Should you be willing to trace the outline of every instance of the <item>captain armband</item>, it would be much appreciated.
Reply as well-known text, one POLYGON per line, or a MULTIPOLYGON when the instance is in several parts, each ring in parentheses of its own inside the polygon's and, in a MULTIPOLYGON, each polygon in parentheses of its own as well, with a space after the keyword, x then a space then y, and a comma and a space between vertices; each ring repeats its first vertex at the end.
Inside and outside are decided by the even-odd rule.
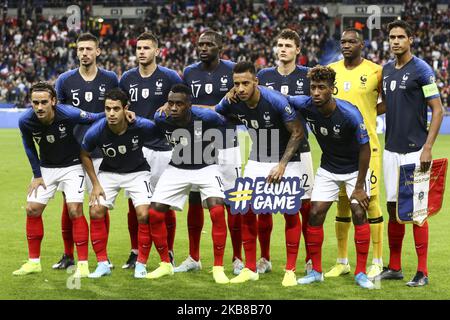
POLYGON ((423 92, 426 99, 427 98, 435 95, 439 95, 439 90, 435 82, 430 84, 426 85, 422 87, 423 92))

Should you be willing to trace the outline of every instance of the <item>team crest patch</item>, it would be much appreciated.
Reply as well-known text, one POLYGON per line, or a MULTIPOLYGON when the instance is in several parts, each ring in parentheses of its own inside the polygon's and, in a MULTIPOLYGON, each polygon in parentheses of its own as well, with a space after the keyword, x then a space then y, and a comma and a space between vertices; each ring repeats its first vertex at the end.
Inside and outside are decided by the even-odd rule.
POLYGON ((347 92, 351 89, 351 82, 344 82, 344 91, 347 92))
POLYGON ((396 87, 396 80, 392 80, 394 81, 391 81, 390 86, 391 91, 394 91, 396 87))
POLYGON ((150 89, 146 88, 142 90, 142 96, 145 100, 149 95, 149 90, 150 89))
POLYGON ((285 107, 285 110, 289 115, 293 113, 291 112, 293 112, 291 107, 288 105, 285 107))
POLYGON ((213 85, 210 83, 209 83, 205 85, 205 91, 207 94, 211 94, 213 90, 213 85))
POLYGON ((258 129, 259 128, 259 124, 257 120, 251 120, 251 125, 254 129, 258 129))
POLYGON ((46 138, 49 143, 53 143, 55 142, 55 138, 54 135, 47 135, 46 138))
POLYGON ((287 95, 289 91, 289 87, 287 85, 283 85, 280 90, 282 94, 287 95))
POLYGON ((118 153, 125 154, 127 150, 126 151, 126 147, 125 145, 122 145, 118 146, 118 150, 120 152, 118 153))
POLYGON ((93 93, 91 92, 85 92, 85 100, 88 102, 92 101, 93 97, 93 93))
POLYGON ((328 131, 327 128, 323 127, 320 127, 320 131, 323 136, 327 136, 328 135, 328 131))

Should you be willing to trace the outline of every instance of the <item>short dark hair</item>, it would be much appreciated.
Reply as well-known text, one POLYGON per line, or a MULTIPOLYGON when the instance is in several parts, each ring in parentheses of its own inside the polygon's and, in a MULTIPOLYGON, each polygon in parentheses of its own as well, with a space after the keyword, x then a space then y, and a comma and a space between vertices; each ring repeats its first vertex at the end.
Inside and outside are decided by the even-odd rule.
POLYGON ((156 45, 157 47, 159 43, 158 39, 153 33, 149 32, 143 32, 138 36, 137 41, 144 40, 149 40, 153 41, 156 45))
POLYGON ((413 29, 411 25, 405 21, 403 20, 396 20, 388 24, 388 29, 389 33, 393 28, 400 28, 404 29, 408 37, 412 37, 413 35, 413 29))
POLYGON ((97 37, 94 35, 88 32, 86 33, 81 33, 77 39, 77 44, 82 41, 92 41, 96 43, 96 47, 97 46, 99 45, 99 41, 97 37))
POLYGON ((181 93, 185 94, 188 98, 190 101, 191 97, 191 91, 185 84, 179 83, 174 85, 173 85, 170 90, 171 92, 176 93, 181 93))
POLYGON ((256 75, 256 69, 253 63, 248 61, 241 61, 236 64, 233 69, 233 73, 242 73, 249 72, 254 75, 256 75))
POLYGON ((222 47, 223 40, 221 34, 211 29, 209 29, 205 31, 200 35, 200 37, 205 35, 206 36, 211 36, 213 37, 215 42, 218 45, 216 46, 222 47))
POLYGON ((31 94, 32 96, 33 92, 41 91, 45 91, 48 92, 51 96, 51 98, 56 98, 56 92, 53 86, 51 85, 47 82, 39 82, 32 85, 30 92, 30 96, 31 94))
POLYGON ((122 107, 125 107, 128 103, 128 98, 125 92, 123 91, 119 88, 114 88, 107 91, 105 96, 105 100, 108 99, 116 101, 120 101, 122 105, 122 107))
POLYGON ((358 36, 358 38, 362 41, 364 41, 364 37, 362 31, 358 29, 353 27, 350 27, 343 30, 342 34, 346 32, 355 32, 358 36))
POLYGON ((293 40, 296 46, 299 47, 300 47, 300 37, 298 33, 292 29, 286 28, 281 31, 276 38, 276 42, 277 41, 280 39, 286 39, 293 40))
POLYGON ((319 82, 324 81, 329 82, 330 86, 334 86, 335 82, 336 73, 332 68, 325 66, 317 65, 309 70, 307 76, 310 80, 311 81, 317 81, 319 82))

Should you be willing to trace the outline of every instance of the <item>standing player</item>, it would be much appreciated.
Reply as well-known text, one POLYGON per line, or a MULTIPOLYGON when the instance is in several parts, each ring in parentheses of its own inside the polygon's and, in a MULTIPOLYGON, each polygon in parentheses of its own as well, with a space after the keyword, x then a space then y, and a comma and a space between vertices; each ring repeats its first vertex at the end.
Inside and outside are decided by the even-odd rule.
MULTIPOLYGON (((371 156, 369 173, 371 182, 370 199, 368 211, 368 220, 370 225, 373 251, 373 259, 367 275, 372 280, 382 272, 383 217, 378 196, 381 166, 380 161, 381 149, 376 130, 377 108, 377 100, 381 90, 381 75, 382 67, 360 56, 364 46, 363 34, 358 29, 350 28, 343 32, 341 38, 341 49, 344 59, 328 65, 336 71, 336 90, 334 96, 340 99, 348 101, 357 106, 363 117, 370 139, 371 156)), ((324 277, 336 277, 350 272, 350 266, 348 262, 348 236, 351 220, 350 204, 343 188, 341 188, 337 209, 335 228, 338 246, 338 252, 337 263, 330 271, 326 273, 324 277)))
MULTIPOLYGON (((97 67, 96 60, 101 52, 98 39, 93 35, 89 33, 82 33, 77 40, 77 56, 80 62, 79 68, 68 71, 60 75, 55 84, 58 99, 60 103, 69 104, 89 112, 104 112, 105 92, 118 86, 118 79, 115 73, 97 67)), ((71 220, 69 219, 66 202, 64 202, 62 217, 62 235, 64 242, 64 253, 60 261, 53 265, 53 269, 64 269, 73 264, 73 240, 71 220)), ((74 133, 77 140, 80 144, 89 126, 76 126, 74 133)), ((97 149, 92 154, 94 165, 97 171, 102 159, 101 151, 97 149)), ((92 185, 89 179, 86 180, 87 187, 89 194, 92 189, 92 185)), ((109 215, 107 212, 107 222, 109 231, 109 215)))
POLYGON ((213 129, 217 130, 225 125, 224 119, 212 110, 195 107, 191 107, 191 93, 188 87, 182 84, 177 84, 171 88, 168 98, 168 105, 170 116, 163 114, 155 116, 155 122, 165 133, 168 140, 175 146, 171 161, 158 182, 152 200, 150 214, 151 232, 157 248, 161 255, 163 262, 160 267, 147 276, 152 279, 171 273, 171 269, 164 263, 168 261, 168 254, 166 236, 166 230, 164 217, 171 206, 181 211, 192 187, 197 187, 201 195, 201 200, 206 203, 210 213, 212 224, 212 235, 214 255, 213 277, 216 283, 225 284, 230 281, 224 272, 223 258, 226 242, 227 231, 220 173, 217 165, 206 160, 205 153, 212 154, 215 149, 208 151, 210 143, 204 134, 208 130, 213 129))
POLYGON ((346 101, 333 98, 336 71, 328 67, 316 66, 309 71, 311 97, 303 96, 289 97, 289 101, 294 108, 301 112, 310 126, 322 150, 322 154, 320 167, 317 171, 311 199, 312 205, 307 230, 307 240, 314 269, 306 276, 298 280, 298 284, 307 284, 318 281, 323 281, 321 253, 324 236, 323 231, 323 225, 327 212, 338 196, 341 186, 345 187, 347 195, 351 202, 352 219, 355 226, 355 242, 357 257, 355 279, 358 285, 364 288, 371 289, 375 286, 366 276, 366 264, 370 239, 370 229, 367 219, 366 212, 369 202, 368 194, 370 191, 366 177, 370 159, 370 153, 369 138, 360 112, 355 106, 346 101))
MULTIPOLYGON (((156 58, 159 54, 158 39, 152 33, 144 32, 137 38, 136 53, 139 62, 139 66, 124 73, 119 82, 119 86, 128 96, 130 103, 128 108, 138 116, 153 120, 155 112, 158 108, 167 102, 167 95, 173 85, 182 82, 178 74, 173 70, 160 66, 156 64, 156 58)), ((157 182, 170 161, 171 155, 171 147, 163 135, 157 137, 156 135, 153 140, 145 141, 143 152, 151 171, 150 187, 153 191, 157 182)), ((131 243, 131 252, 127 261, 121 268, 134 268, 136 262, 138 250, 138 223, 136 213, 131 200, 129 198, 128 226, 131 243)), ((169 253, 171 257, 171 261, 173 264, 173 247, 176 223, 176 218, 174 210, 169 210, 166 215, 166 222, 168 237, 169 253)))
POLYGON ((76 277, 85 277, 89 274, 88 265, 88 240, 89 236, 88 225, 83 213, 84 187, 85 176, 79 159, 80 147, 73 134, 73 129, 76 124, 82 123, 88 124, 105 115, 87 113, 78 109, 65 105, 57 104, 56 93, 53 87, 46 83, 40 82, 31 87, 31 98, 32 108, 23 114, 19 121, 19 125, 25 150, 32 168, 34 177, 28 189, 26 230, 29 252, 29 260, 20 269, 13 272, 14 275, 24 275, 41 272, 40 255, 41 242, 44 234, 42 214, 48 202, 54 195, 59 186, 65 194, 69 216, 71 220, 72 230, 78 254, 76 277), (39 147, 39 157, 35 147, 35 142, 39 147))
MULTIPOLYGON (((290 106, 285 97, 280 93, 262 86, 258 86, 258 82, 254 65, 250 62, 240 62, 233 68, 233 77, 234 87, 216 107, 217 112, 228 118, 232 117, 238 119, 256 134, 257 141, 253 141, 250 157, 244 171, 244 177, 255 179, 259 177, 267 177, 267 183, 278 183, 283 176, 288 177, 298 177, 300 164, 298 148, 304 135, 301 123, 296 113, 290 106), (266 134, 267 144, 260 143, 266 134), (278 137, 279 141, 272 142, 273 137, 278 137), (240 102, 231 103, 227 100, 236 100, 240 102), (272 149, 272 145, 277 145, 277 149, 272 149)), ((238 276, 230 280, 231 283, 240 283, 260 279, 256 267, 256 253, 257 223, 256 216, 251 210, 242 216, 242 239, 246 258, 245 267, 238 276)), ((301 232, 301 223, 298 214, 292 215, 284 214, 286 225, 285 230, 287 259, 285 276, 282 282, 283 287, 296 285, 295 269, 301 232)))
POLYGON ((142 278, 146 276, 145 266, 150 249, 150 232, 148 222, 148 211, 152 192, 149 186, 150 180, 149 166, 143 155, 142 148, 144 141, 153 137, 158 130, 152 121, 142 118, 137 118, 135 122, 129 125, 126 119, 127 103, 127 95, 117 87, 107 92, 105 98, 105 110, 106 118, 97 122, 87 131, 83 140, 80 158, 87 173, 92 181, 93 187, 90 197, 90 228, 92 245, 97 257, 98 265, 94 273, 89 274, 89 278, 97 278, 111 274, 107 253, 108 232, 105 218, 108 209, 112 209, 117 196, 122 187, 130 196, 137 213, 139 225, 138 230, 138 261, 140 267, 136 266, 135 273, 135 278, 142 278), (92 159, 89 154, 97 148, 101 148, 103 155, 103 159, 99 168, 100 173, 96 174, 92 159))
MULTIPOLYGON (((276 41, 278 62, 278 67, 267 68, 260 70, 257 76, 259 83, 275 90, 279 91, 285 95, 309 95, 309 80, 307 77, 308 67, 296 66, 296 58, 300 52, 300 38, 296 31, 289 29, 284 29, 277 37, 276 41)), ((299 149, 301 160, 298 174, 304 182, 305 195, 302 198, 302 206, 300 210, 302 217, 302 232, 306 242, 306 229, 310 208, 310 200, 312 188, 314 181, 312 158, 309 143, 307 139, 307 132, 305 120, 299 115, 303 125, 305 136, 300 145, 299 149)), ((261 249, 261 258, 257 264, 258 273, 264 273, 270 271, 272 267, 270 260, 270 239, 273 225, 272 220, 272 215, 260 215, 258 218, 258 237, 261 249)), ((305 259, 307 272, 311 271, 311 261, 306 247, 306 255, 305 259)))
MULTIPOLYGON (((192 103, 197 106, 211 108, 217 104, 233 86, 232 79, 232 70, 235 64, 232 62, 220 59, 219 55, 222 45, 221 35, 214 31, 206 31, 199 36, 197 51, 200 57, 200 61, 185 68, 183 78, 186 85, 191 89, 193 98, 192 103)), ((189 198, 188 223, 189 245, 189 257, 179 266, 175 268, 175 272, 183 272, 201 269, 200 256, 200 239, 204 221, 203 211, 199 192, 191 192, 189 198)), ((219 151, 219 165, 225 190, 234 187, 234 181, 240 175, 241 167, 241 157, 237 138, 233 141, 225 141, 225 149, 219 151)), ((241 234, 241 215, 232 215, 230 209, 226 206, 228 214, 228 223, 233 249, 233 273, 238 275, 243 266, 241 252, 242 245, 241 234)), ((234 125, 227 127, 235 129, 234 125)))
MULTIPOLYGON (((432 160, 432 147, 438 134, 443 117, 443 110, 439 92, 435 82, 435 76, 430 66, 422 60, 412 55, 411 48, 414 40, 411 26, 403 21, 394 21, 388 25, 390 46, 395 58, 383 67, 383 80, 382 105, 386 112, 386 140, 383 158, 383 165, 386 193, 387 207, 389 215, 388 234, 390 253, 389 265, 380 275, 380 279, 403 279, 401 268, 401 257, 402 243, 405 232, 405 225, 397 223, 396 214, 398 178, 398 170, 400 165, 420 162, 422 171, 428 171, 432 160), (429 106, 433 110, 429 129, 427 129, 427 110, 429 106)), ((413 230, 418 263, 417 274, 406 284, 411 287, 428 285, 427 253, 428 247, 428 225, 426 221, 422 226, 414 225, 413 230)))

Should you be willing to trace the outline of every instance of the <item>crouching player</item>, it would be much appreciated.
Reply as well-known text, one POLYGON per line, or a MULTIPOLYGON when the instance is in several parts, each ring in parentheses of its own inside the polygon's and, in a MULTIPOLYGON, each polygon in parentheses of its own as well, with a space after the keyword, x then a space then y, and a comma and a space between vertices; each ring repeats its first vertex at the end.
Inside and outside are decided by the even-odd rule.
POLYGON ((338 197, 340 187, 345 186, 346 192, 351 204, 352 218, 355 229, 355 242, 357 257, 357 262, 355 272, 355 279, 358 285, 364 288, 372 289, 374 285, 368 278, 366 274, 366 266, 370 237, 370 230, 366 212, 369 202, 368 194, 370 190, 367 177, 370 155, 369 138, 360 112, 355 106, 344 100, 332 98, 336 74, 334 70, 328 67, 316 66, 309 71, 311 97, 305 96, 288 97, 291 105, 303 115, 317 139, 322 151, 320 167, 317 171, 312 193, 312 205, 307 230, 307 242, 313 265, 313 270, 306 276, 298 280, 298 284, 307 284, 318 281, 323 281, 321 258, 321 251, 324 237, 323 230, 323 224, 327 213, 332 204, 338 197))

